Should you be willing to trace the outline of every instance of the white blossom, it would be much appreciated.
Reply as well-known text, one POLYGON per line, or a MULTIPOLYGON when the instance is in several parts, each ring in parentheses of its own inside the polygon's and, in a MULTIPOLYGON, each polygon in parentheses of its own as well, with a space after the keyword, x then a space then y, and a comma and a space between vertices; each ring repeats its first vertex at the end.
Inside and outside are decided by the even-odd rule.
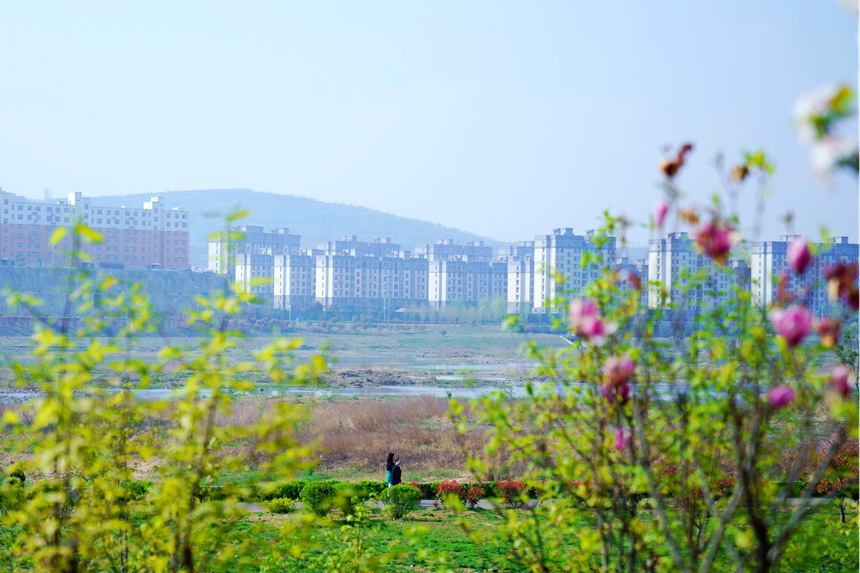
POLYGON ((856 140, 845 137, 829 136, 812 143, 810 151, 810 164, 813 174, 823 185, 831 185, 831 175, 841 161, 846 160, 858 153, 858 144, 856 140))
POLYGON ((831 108, 831 103, 840 88, 836 85, 826 85, 805 93, 798 98, 792 114, 798 138, 805 145, 811 145, 819 139, 812 118, 826 114, 831 108))

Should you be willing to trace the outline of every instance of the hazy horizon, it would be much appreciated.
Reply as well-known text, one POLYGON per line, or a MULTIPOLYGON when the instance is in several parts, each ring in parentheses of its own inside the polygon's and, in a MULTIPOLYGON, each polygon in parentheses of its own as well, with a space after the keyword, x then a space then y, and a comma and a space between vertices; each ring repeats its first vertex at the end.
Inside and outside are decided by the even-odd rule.
MULTIPOLYGON (((699 206, 720 187, 712 159, 721 150, 730 164, 745 150, 764 148, 778 165, 763 235, 772 239, 785 232, 778 222, 789 208, 796 212, 796 230, 817 239, 820 225, 858 241, 857 178, 839 174, 832 189, 823 189, 810 175, 807 152, 795 139, 790 111, 801 94, 828 83, 857 83, 857 20, 834 0, 748 3, 734 0, 706 5, 672 0, 653 5, 621 0, 601 3, 386 3, 366 5, 253 2, 236 9, 227 3, 14 3, 0 7, 0 58, 7 72, 0 79, 0 188, 37 199, 49 188, 55 198, 77 190, 92 197, 198 189, 244 188, 348 204, 437 223, 506 242, 532 239, 557 227, 595 228, 604 209, 644 222, 659 197, 657 165, 664 147, 690 140, 697 145, 680 183, 699 206)), ((648 232, 637 230, 633 242, 644 242, 648 232)))

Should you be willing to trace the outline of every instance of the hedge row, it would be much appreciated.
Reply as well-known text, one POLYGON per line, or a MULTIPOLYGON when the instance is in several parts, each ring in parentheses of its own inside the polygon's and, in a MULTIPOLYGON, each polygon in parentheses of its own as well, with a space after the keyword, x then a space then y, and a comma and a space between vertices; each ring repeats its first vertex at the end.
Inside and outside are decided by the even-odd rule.
MULTIPOLYGON (((367 480, 357 482, 342 482, 334 480, 292 480, 283 482, 244 486, 232 484, 206 486, 201 488, 197 495, 200 500, 217 501, 233 497, 245 502, 268 502, 274 500, 301 501, 304 488, 310 484, 324 484, 336 489, 348 488, 351 496, 364 501, 373 497, 381 497, 388 488, 387 483, 367 480)), ((522 482, 511 480, 481 483, 447 480, 442 482, 408 483, 421 490, 421 499, 434 500, 450 495, 458 495, 463 503, 471 505, 475 499, 484 498, 501 499, 511 505, 516 505, 523 497, 536 498, 542 493, 532 488, 526 489, 522 482)), ((153 482, 143 481, 129 481, 122 484, 127 489, 127 500, 137 500, 143 498, 153 486, 153 482)), ((801 497, 806 485, 800 482, 793 484, 788 497, 801 497)), ((847 496, 858 500, 858 483, 852 482, 846 488, 847 496)), ((560 493, 578 493, 583 485, 587 489, 587 484, 573 482, 569 491, 560 493)), ((813 497, 826 497, 830 494, 826 490, 813 492, 813 497)), ((648 494, 630 494, 644 499, 648 494)), ((7 487, 15 478, 7 480, 7 487)), ((0 490, 0 500, 4 496, 0 490)), ((33 489, 28 494, 33 495, 33 489)))

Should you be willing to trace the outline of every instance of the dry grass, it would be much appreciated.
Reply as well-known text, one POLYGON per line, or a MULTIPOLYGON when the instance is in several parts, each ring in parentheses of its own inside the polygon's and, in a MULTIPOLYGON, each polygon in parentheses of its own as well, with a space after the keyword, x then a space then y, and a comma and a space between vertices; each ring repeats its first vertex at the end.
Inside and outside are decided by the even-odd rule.
POLYGON ((369 399, 320 404, 312 409, 309 436, 321 441, 321 470, 340 473, 344 470, 377 478, 384 474, 384 460, 388 452, 394 452, 403 459, 404 472, 420 473, 424 479, 440 474, 445 476, 464 471, 466 462, 463 447, 472 453, 482 448, 482 432, 474 432, 462 440, 458 440, 453 423, 447 419, 448 405, 446 400, 427 396, 415 398, 387 399, 369 399))
MULTIPOLYGON (((476 428, 464 437, 458 437, 453 423, 448 419, 448 403, 446 399, 425 396, 416 398, 341 400, 306 403, 310 413, 307 420, 296 424, 293 430, 300 444, 314 444, 319 471, 344 479, 383 479, 385 455, 390 451, 401 457, 405 480, 431 481, 453 477, 468 478, 465 452, 475 455, 482 453, 485 437, 483 428, 476 428)), ((268 398, 246 397, 233 403, 228 413, 218 413, 215 417, 215 424, 223 429, 251 427, 272 414, 277 402, 268 398)), ((167 440, 164 430, 173 425, 174 406, 169 402, 148 411, 138 429, 167 440)), ((251 467, 260 459, 250 439, 237 439, 221 447, 222 455, 246 457, 251 467)), ((13 409, 29 422, 33 409, 25 406, 0 405, 0 410, 13 409)), ((158 464, 157 458, 139 466, 137 478, 152 479, 146 472, 158 464)), ((14 461, 12 455, 0 447, 0 455, 4 466, 14 461)), ((7 431, 0 429, 0 438, 7 431)))
MULTIPOLYGON (((367 398, 359 400, 338 400, 308 403, 309 419, 295 426, 299 443, 316 444, 318 471, 356 479, 383 479, 385 455, 391 450, 402 457, 405 475, 412 479, 419 476, 423 481, 467 474, 464 450, 477 455, 483 448, 483 431, 479 429, 462 438, 457 437, 453 424, 448 418, 448 403, 446 399, 425 396, 399 399, 367 398)), ((222 428, 239 428, 251 426, 266 418, 273 411, 276 401, 263 398, 245 398, 236 401, 228 413, 217 413, 214 423, 222 428)), ((168 409, 149 417, 147 426, 163 425, 172 414, 168 409)), ((237 439, 225 452, 234 455, 252 446, 237 439)))

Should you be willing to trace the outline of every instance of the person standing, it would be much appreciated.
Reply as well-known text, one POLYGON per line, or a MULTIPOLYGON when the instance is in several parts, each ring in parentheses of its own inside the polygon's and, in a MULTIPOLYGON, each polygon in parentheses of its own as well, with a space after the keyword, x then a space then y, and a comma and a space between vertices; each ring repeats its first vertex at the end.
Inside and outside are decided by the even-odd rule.
POLYGON ((392 474, 391 485, 397 485, 401 483, 401 476, 400 459, 398 458, 394 460, 394 465, 392 470, 392 474))
POLYGON ((387 457, 386 466, 386 483, 389 488, 392 484, 392 474, 394 466, 394 453, 389 453, 387 457))

